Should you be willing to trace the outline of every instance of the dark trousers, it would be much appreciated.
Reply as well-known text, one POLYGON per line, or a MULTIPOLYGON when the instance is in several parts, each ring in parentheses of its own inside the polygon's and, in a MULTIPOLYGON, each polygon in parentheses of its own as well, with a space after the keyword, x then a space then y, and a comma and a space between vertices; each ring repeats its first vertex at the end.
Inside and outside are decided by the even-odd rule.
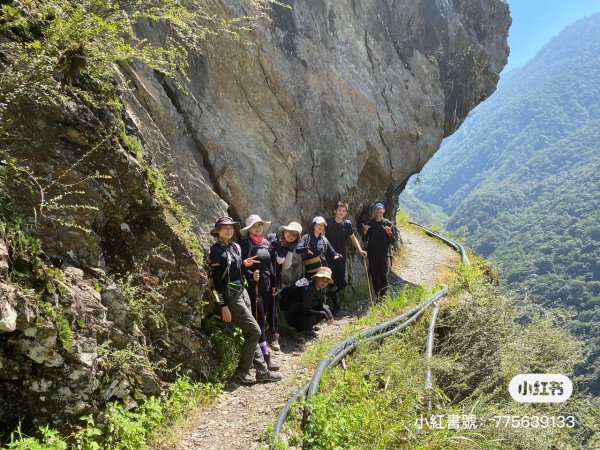
POLYGON ((311 330, 313 326, 319 323, 324 319, 324 315, 307 310, 300 305, 295 305, 286 311, 286 319, 287 323, 298 331, 302 331, 311 330))
POLYGON ((334 286, 329 287, 328 296, 332 301, 335 308, 339 305, 337 296, 348 284, 346 270, 346 262, 345 258, 341 259, 328 261, 329 266, 332 271, 332 278, 334 282, 334 286))
POLYGON ((369 254, 368 257, 369 267, 374 290, 377 297, 380 298, 384 296, 387 292, 389 287, 388 282, 388 277, 390 265, 390 260, 389 256, 373 255, 369 254))
POLYGON ((273 295, 272 290, 273 289, 269 289, 269 293, 268 300, 264 303, 266 311, 267 322, 271 335, 279 334, 278 324, 277 305, 277 295, 273 295))
POLYGON ((251 303, 246 291, 242 289, 239 293, 231 289, 226 289, 224 295, 224 299, 232 315, 232 323, 243 331, 244 342, 240 354, 240 358, 237 369, 239 373, 244 373, 248 371, 253 364, 258 373, 266 373, 268 369, 258 344, 261 331, 251 312, 251 303))

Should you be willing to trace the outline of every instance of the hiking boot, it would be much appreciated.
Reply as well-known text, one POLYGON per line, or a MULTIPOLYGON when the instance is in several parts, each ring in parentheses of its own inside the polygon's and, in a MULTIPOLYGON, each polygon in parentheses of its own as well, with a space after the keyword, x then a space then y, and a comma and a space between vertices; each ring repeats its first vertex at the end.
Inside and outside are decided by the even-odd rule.
POLYGON ((272 359, 272 355, 268 354, 269 355, 263 355, 264 358, 268 368, 271 371, 275 371, 279 370, 280 366, 272 359))
POLYGON ((257 373, 256 376, 256 381, 261 382, 276 382, 281 380, 282 378, 280 374, 274 373, 270 371, 266 371, 268 372, 261 373, 257 373))
POLYGON ((281 347, 280 346, 278 337, 274 337, 271 342, 270 344, 271 348, 275 351, 280 351, 281 347))
POLYGON ((247 372, 242 373, 238 373, 237 377, 239 382, 246 385, 250 385, 255 383, 256 382, 256 378, 252 376, 249 372, 245 371, 247 372))
POLYGON ((276 332, 272 334, 269 341, 269 344, 274 351, 280 351, 281 348, 279 342, 279 334, 280 333, 276 332))

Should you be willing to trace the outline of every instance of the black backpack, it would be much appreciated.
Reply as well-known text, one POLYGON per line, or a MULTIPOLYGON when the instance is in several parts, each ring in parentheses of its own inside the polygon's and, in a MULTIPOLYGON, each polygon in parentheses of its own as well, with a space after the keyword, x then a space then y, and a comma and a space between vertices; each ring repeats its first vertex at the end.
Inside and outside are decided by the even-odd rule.
POLYGON ((309 286, 310 282, 305 278, 301 278, 293 284, 282 289, 279 294, 279 299, 278 303, 280 308, 284 311, 288 310, 291 306, 301 303, 305 290, 309 286))

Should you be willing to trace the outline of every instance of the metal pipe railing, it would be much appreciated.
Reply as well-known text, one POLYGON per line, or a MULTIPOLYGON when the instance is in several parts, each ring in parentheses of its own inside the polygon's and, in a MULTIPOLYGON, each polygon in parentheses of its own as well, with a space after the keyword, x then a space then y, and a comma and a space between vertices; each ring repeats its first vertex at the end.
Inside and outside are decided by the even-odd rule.
MULTIPOLYGON (((356 334, 342 341, 335 346, 321 358, 310 381, 291 398, 282 409, 275 423, 273 431, 273 442, 276 442, 292 405, 304 394, 309 398, 318 392, 318 388, 325 369, 337 365, 343 358, 360 344, 383 339, 405 328, 416 319, 431 305, 447 294, 447 289, 443 289, 430 297, 420 304, 392 319, 369 329, 356 334), (394 326, 407 317, 406 321, 397 326, 394 326)), ((436 303, 428 331, 427 346, 427 352, 428 368, 426 378, 426 386, 432 388, 431 373, 429 362, 432 355, 435 323, 439 309, 436 303)), ((441 240, 459 252, 464 263, 470 264, 466 251, 462 245, 415 223, 409 222, 429 235, 441 240)))

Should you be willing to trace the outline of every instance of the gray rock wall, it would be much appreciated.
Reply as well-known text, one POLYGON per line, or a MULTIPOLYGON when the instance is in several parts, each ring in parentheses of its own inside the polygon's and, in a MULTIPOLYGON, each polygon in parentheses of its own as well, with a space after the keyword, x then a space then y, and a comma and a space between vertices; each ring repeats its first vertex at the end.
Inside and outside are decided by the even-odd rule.
MULTIPOLYGON (((123 69, 123 78, 133 80, 134 87, 126 111, 159 162, 176 175, 181 194, 201 230, 207 231, 215 216, 227 210, 240 220, 255 212, 280 224, 298 218, 305 224, 316 214, 327 213, 339 198, 347 199, 356 219, 376 199, 385 199, 394 210, 398 194, 411 174, 418 172, 438 148, 442 139, 456 130, 471 109, 494 91, 499 73, 507 61, 508 6, 501 0, 454 1, 414 0, 355 0, 344 2, 329 0, 289 1, 290 9, 273 5, 272 19, 251 32, 251 46, 224 40, 208 41, 204 54, 192 54, 188 80, 181 80, 179 86, 144 68, 130 66, 123 69)), ((243 9, 238 1, 225 1, 235 14, 253 13, 243 9)), ((151 39, 161 35, 154 30, 144 29, 151 39)))

